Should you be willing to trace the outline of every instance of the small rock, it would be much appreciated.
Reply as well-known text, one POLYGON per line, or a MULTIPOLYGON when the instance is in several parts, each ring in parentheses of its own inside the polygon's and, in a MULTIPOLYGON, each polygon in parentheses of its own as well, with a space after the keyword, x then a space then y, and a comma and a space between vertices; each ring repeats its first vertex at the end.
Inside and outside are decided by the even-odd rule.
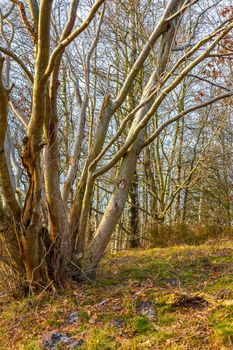
POLYGON ((84 344, 84 340, 82 339, 78 340, 73 340, 72 343, 69 344, 67 348, 67 350, 73 350, 74 348, 77 349, 75 348, 80 347, 84 344))
POLYGON ((120 327, 120 328, 124 326, 124 320, 120 319, 114 319, 116 320, 112 320, 110 323, 110 326, 116 327, 120 327))
POLYGON ((75 348, 76 347, 80 346, 83 344, 83 340, 76 340, 71 337, 68 333, 57 333, 54 331, 48 334, 43 338, 41 343, 43 348, 47 350, 56 350, 58 345, 61 343, 64 344, 66 344, 66 348, 67 350, 71 350, 75 348))
POLYGON ((78 320, 79 316, 79 313, 77 312, 73 312, 69 314, 65 321, 65 323, 69 324, 73 324, 74 323, 78 320))
POLYGON ((140 313, 140 314, 148 317, 152 319, 155 319, 156 317, 155 311, 153 307, 153 303, 150 301, 142 301, 140 305, 139 305, 137 309, 138 313, 140 313))
POLYGON ((170 280, 165 280, 165 282, 173 286, 176 286, 178 283, 178 281, 173 279, 168 279, 170 280))
POLYGON ((66 343, 70 342, 70 338, 71 339, 69 335, 66 333, 56 333, 52 334, 51 338, 51 342, 54 343, 61 342, 61 341, 65 343, 66 343))

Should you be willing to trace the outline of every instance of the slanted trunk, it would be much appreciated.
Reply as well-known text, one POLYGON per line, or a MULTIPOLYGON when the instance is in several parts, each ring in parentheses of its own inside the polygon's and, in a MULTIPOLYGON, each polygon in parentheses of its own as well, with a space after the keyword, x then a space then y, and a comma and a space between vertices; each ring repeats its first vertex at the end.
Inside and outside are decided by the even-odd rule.
POLYGON ((70 216, 71 231, 72 233, 73 241, 75 241, 75 250, 79 253, 83 253, 85 245, 86 239, 86 232, 88 218, 89 214, 92 195, 93 191, 94 181, 91 175, 88 170, 89 166, 98 155, 101 151, 104 143, 109 123, 111 116, 111 112, 112 104, 110 96, 106 95, 103 102, 101 110, 99 114, 99 121, 94 138, 94 142, 87 160, 82 173, 81 178, 78 184, 75 197, 71 211, 70 216))
MULTIPOLYGON (((86 250, 81 261, 81 266, 84 275, 94 276, 96 268, 100 260, 104 253, 123 211, 129 192, 134 174, 135 174, 137 161, 143 146, 145 128, 138 133, 135 141, 130 148, 125 154, 121 162, 120 168, 113 193, 101 221, 95 237, 86 250)), ((158 66, 147 83, 142 97, 142 101, 146 99, 152 88, 154 88, 160 76, 164 71, 166 67, 169 58, 175 32, 175 28, 172 24, 163 35, 160 48, 158 60, 158 66)), ((136 114, 128 135, 129 140, 134 133, 137 126, 149 110, 153 103, 155 98, 155 97, 143 107, 136 114)), ((177 3, 174 8, 177 9, 177 3)))
POLYGON ((111 197, 110 201, 98 228, 96 236, 90 244, 85 252, 81 263, 84 274, 93 277, 95 273, 96 268, 109 242, 112 234, 120 218, 124 208, 125 203, 127 199, 131 184, 131 182, 135 172, 138 155, 137 149, 138 145, 135 145, 131 151, 124 156, 126 157, 123 158, 117 182, 116 182, 114 191, 111 197))
POLYGON ((7 163, 5 144, 5 140, 7 131, 7 126, 8 104, 10 90, 6 89, 3 82, 2 73, 4 62, 4 58, 0 57, 0 126, 1 124, 0 133, 0 178, 1 196, 4 203, 4 207, 3 208, 0 197, 0 231, 3 238, 7 247, 10 258, 12 261, 12 266, 16 269, 21 273, 24 274, 24 267, 23 263, 21 259, 21 253, 19 243, 19 222, 21 213, 21 209, 16 199, 15 192, 13 187, 7 163))

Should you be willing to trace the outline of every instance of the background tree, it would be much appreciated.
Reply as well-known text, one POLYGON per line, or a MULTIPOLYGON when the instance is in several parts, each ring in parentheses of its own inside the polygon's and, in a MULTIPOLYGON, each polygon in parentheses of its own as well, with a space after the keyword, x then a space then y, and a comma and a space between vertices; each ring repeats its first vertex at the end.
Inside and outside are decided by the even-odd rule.
POLYGON ((115 233, 115 243, 120 236, 121 243, 113 249, 142 246, 151 239, 146 233, 153 226, 181 221, 202 222, 204 216, 214 211, 210 204, 214 196, 209 186, 217 186, 219 193, 217 201, 219 209, 224 207, 228 225, 232 220, 230 174, 231 158, 229 130, 232 126, 230 121, 232 88, 231 81, 232 30, 233 26, 231 8, 224 0, 210 5, 208 1, 174 0, 157 2, 142 0, 121 2, 112 0, 80 1, 13 1, 2 4, 1 13, 1 35, 4 43, 0 46, 1 57, 0 112, 1 134, 0 142, 1 236, 4 265, 6 260, 22 277, 24 284, 37 288, 54 285, 62 285, 69 274, 79 278, 94 275, 99 262, 115 233), (6 224, 10 233, 6 235, 6 224))

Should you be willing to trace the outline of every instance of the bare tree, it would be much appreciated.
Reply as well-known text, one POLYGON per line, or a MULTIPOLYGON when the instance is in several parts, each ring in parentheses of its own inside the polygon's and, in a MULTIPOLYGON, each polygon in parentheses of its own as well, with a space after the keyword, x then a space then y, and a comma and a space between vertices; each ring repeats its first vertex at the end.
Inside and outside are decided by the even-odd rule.
POLYGON ((10 254, 27 285, 37 289, 53 282, 56 286, 62 283, 72 268, 72 274, 78 277, 94 276, 97 266, 109 243, 117 225, 128 232, 121 218, 129 198, 131 202, 131 225, 137 240, 139 235, 139 210, 149 211, 141 208, 138 190, 139 176, 137 170, 146 151, 150 169, 146 169, 146 179, 151 193, 160 200, 160 208, 154 199, 153 208, 159 208, 153 220, 163 219, 176 202, 176 212, 180 212, 182 190, 192 182, 194 172, 201 162, 194 152, 189 169, 183 165, 182 153, 184 146, 185 121, 192 113, 231 97, 233 93, 229 82, 216 82, 214 76, 199 76, 198 70, 209 64, 211 58, 229 58, 232 53, 230 45, 233 23, 231 14, 214 19, 204 31, 198 30, 201 17, 212 12, 212 6, 203 5, 197 0, 172 0, 156 3, 142 0, 122 2, 98 0, 88 3, 76 0, 68 1, 63 4, 54 0, 13 1, 3 6, 1 18, 1 34, 5 39, 5 44, 0 47, 1 56, 0 75, 0 149, 1 165, 0 174, 1 196, 0 207, 2 228, 6 222, 11 226, 9 247, 10 254), (208 95, 204 94, 201 100, 190 99, 185 104, 185 93, 180 92, 188 80, 191 86, 197 77, 217 88, 208 95), (90 234, 91 221, 90 216, 94 209, 101 218, 95 231, 90 234), (13 130, 16 117, 18 129, 13 142, 7 142, 7 130, 13 130), (163 137, 170 134, 173 138, 168 157, 163 137), (145 27, 140 22, 142 8, 146 3, 149 9, 143 19, 145 27), (161 153, 168 164, 164 176, 161 153), (191 31, 185 30, 185 21, 190 21, 191 31), (154 163, 158 173, 152 176, 154 163), (64 6, 69 5, 69 12, 67 15, 64 6), (10 82, 15 82, 15 88, 10 87, 10 82), (15 33, 16 27, 23 36, 15 33), (12 148, 15 156, 9 156, 12 148), (174 163, 177 171, 174 178, 174 163), (158 184, 153 184, 154 179, 158 180, 158 184))

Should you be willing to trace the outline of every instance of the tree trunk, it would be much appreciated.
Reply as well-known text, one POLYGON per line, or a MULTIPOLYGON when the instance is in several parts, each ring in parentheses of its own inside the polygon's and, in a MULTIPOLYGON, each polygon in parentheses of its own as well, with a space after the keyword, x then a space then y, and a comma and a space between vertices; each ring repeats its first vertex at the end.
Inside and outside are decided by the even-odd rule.
POLYGON ((52 0, 42 0, 40 6, 39 29, 39 44, 35 68, 35 75, 33 89, 33 103, 32 114, 28 128, 28 135, 24 137, 21 155, 22 161, 28 176, 29 186, 25 200, 24 206, 21 219, 21 237, 20 237, 23 259, 25 265, 28 284, 37 287, 43 287, 49 283, 49 278, 46 263, 46 253, 42 238, 43 236, 41 204, 43 179, 41 164, 41 150, 43 146, 42 136, 44 123, 46 116, 47 79, 43 77, 48 64, 49 59, 50 41, 50 22, 52 6, 52 0))
POLYGON ((132 236, 130 240, 130 248, 136 248, 140 247, 140 242, 139 221, 139 211, 138 188, 138 184, 137 171, 136 171, 132 182, 131 187, 129 194, 130 202, 130 220, 132 236))
MULTIPOLYGON (((96 236, 84 253, 81 263, 82 269, 84 274, 92 276, 95 272, 97 266, 111 238, 111 236, 120 218, 124 208, 135 172, 138 158, 143 146, 145 127, 139 133, 129 150, 127 151, 122 160, 114 190, 98 229, 96 236)), ((175 27, 171 25, 163 35, 160 48, 157 68, 152 75, 146 86, 142 97, 142 101, 147 97, 151 90, 156 84, 160 76, 164 71, 168 61, 173 40, 175 33, 175 27)), ((134 120, 128 135, 128 140, 134 132, 136 127, 146 114, 154 102, 154 98, 137 112, 134 120)))

